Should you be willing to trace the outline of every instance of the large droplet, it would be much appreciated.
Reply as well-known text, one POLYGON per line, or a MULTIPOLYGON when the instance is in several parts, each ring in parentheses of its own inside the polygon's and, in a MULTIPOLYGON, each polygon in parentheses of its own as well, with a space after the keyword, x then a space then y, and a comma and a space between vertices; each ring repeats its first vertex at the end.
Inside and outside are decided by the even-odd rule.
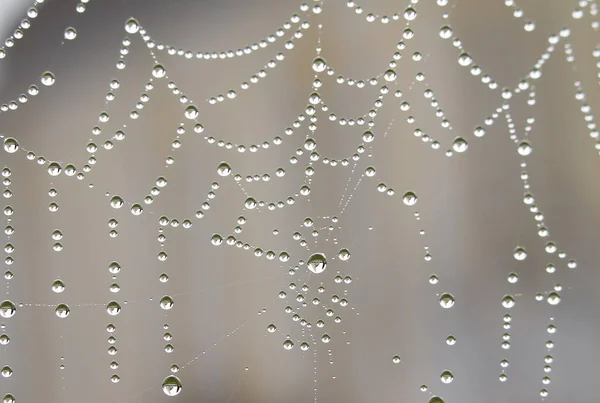
POLYGON ((192 120, 196 119, 199 115, 199 112, 196 106, 192 105, 190 105, 185 109, 185 113, 184 113, 186 118, 192 120))
POLYGON ((131 18, 125 22, 125 30, 130 34, 134 34, 138 32, 140 28, 139 24, 137 20, 133 18, 131 18))
POLYGON ((106 309, 109 315, 114 316, 119 314, 121 310, 121 307, 118 302, 114 301, 112 301, 108 303, 106 309))
POLYGON ((64 35, 65 39, 69 40, 73 40, 76 38, 77 34, 76 29, 72 27, 69 27, 65 29, 64 35))
POLYGON ((61 165, 60 164, 56 162, 53 162, 49 164, 47 169, 48 173, 52 176, 57 176, 61 173, 62 169, 61 165))
POLYGON ((112 207, 116 209, 121 208, 124 204, 124 203, 123 199, 119 196, 113 196, 110 201, 111 208, 112 207))
POLYGON ((429 403, 445 403, 445 402, 441 397, 437 396, 433 396, 429 401, 429 403))
POLYGON ((324 71, 327 67, 325 60, 319 57, 313 60, 312 67, 315 72, 319 73, 324 71))
POLYGON ((521 261, 527 258, 527 253, 525 249, 521 247, 516 247, 518 248, 515 248, 513 255, 515 259, 521 261))
POLYGON ((219 175, 225 177, 230 175, 231 173, 231 168, 229 164, 225 162, 223 162, 218 166, 217 171, 219 175))
POLYGON ((507 309, 513 308, 515 305, 516 304, 514 299, 512 296, 508 295, 504 297, 502 301, 502 306, 507 309))
POLYGON ((326 268, 327 264, 327 261, 325 255, 320 253, 315 253, 309 257, 307 264, 309 270, 315 274, 319 274, 323 272, 326 268))
POLYGON ((558 305, 560 302, 561 298, 559 294, 555 292, 552 292, 548 295, 547 300, 548 304, 553 305, 558 305))
POLYGON ((526 156, 530 155, 532 151, 532 147, 531 146, 528 142, 524 141, 520 143, 518 147, 518 153, 522 156, 526 156))
POLYGON ((56 316, 60 318, 65 318, 69 315, 70 311, 70 308, 65 304, 60 304, 56 306, 55 311, 56 316))
POLYGON ((443 383, 448 384, 452 382, 454 378, 452 372, 447 370, 445 372, 444 370, 440 376, 440 379, 443 383))
POLYGON ((164 393, 168 396, 176 396, 181 392, 182 388, 182 384, 179 378, 172 375, 165 378, 162 384, 162 389, 164 393))
POLYGON ((17 140, 9 137, 4 140, 4 150, 9 153, 15 153, 19 148, 19 146, 17 140))
POLYGON ((284 341, 283 345, 284 349, 289 350, 290 350, 294 347, 294 343, 290 340, 288 339, 284 341))
POLYGON ((414 205, 417 201, 417 197, 415 193, 411 191, 409 191, 404 194, 403 199, 402 199, 405 205, 410 206, 414 205))
POLYGON ((55 82, 55 77, 53 73, 48 71, 47 71, 42 74, 41 79, 42 84, 49 86, 53 85, 55 82))
POLYGON ((153 67, 152 74, 155 78, 162 78, 166 75, 166 71, 164 67, 161 64, 157 64, 153 67))
POLYGON ((439 300, 439 302, 442 307, 447 309, 452 307, 455 303, 455 299, 452 295, 448 293, 443 293, 445 294, 442 294, 439 300))
POLYGON ((460 137, 458 137, 454 139, 452 146, 453 150, 458 153, 461 153, 467 150, 468 146, 468 145, 467 141, 460 137))
POLYGON ((160 307, 165 310, 169 310, 173 307, 174 303, 173 299, 169 296, 163 296, 161 300, 160 301, 160 307))
POLYGON ((12 301, 8 300, 4 300, 0 305, 0 316, 4 318, 8 318, 13 317, 16 311, 16 307, 15 305, 12 301))

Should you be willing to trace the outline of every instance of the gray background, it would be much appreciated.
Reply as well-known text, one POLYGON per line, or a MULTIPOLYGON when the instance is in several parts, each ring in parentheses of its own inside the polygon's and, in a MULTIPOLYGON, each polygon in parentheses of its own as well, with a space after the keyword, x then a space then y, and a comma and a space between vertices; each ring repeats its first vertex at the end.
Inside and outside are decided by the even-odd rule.
MULTIPOLYGON (((556 342, 547 402, 593 401, 600 356, 598 306, 599 157, 575 99, 573 81, 581 80, 593 109, 600 106, 596 61, 591 55, 599 35, 589 26, 596 16, 573 20, 574 1, 525 1, 525 17, 516 20, 502 1, 459 0, 442 9, 431 2, 421 0, 413 27, 416 34, 403 54, 397 83, 423 130, 442 142, 442 150, 433 150, 414 137, 397 100, 389 94, 375 124, 376 139, 349 180, 351 169, 316 163, 310 198, 299 196, 295 205, 274 211, 243 210, 245 196, 231 178, 217 177, 216 166, 226 160, 241 174, 270 173, 272 181, 242 185, 255 198, 274 202, 295 194, 303 182, 306 152, 294 166, 288 160, 305 141, 306 124, 290 138, 282 133, 305 107, 310 88, 318 22, 323 24, 323 57, 343 76, 367 78, 382 72, 402 35, 405 22, 367 23, 363 15, 403 13, 405 3, 389 0, 364 1, 365 14, 358 16, 342 2, 327 1, 322 15, 310 17, 311 28, 270 75, 245 92, 237 88, 282 49, 283 40, 245 57, 214 61, 189 60, 156 52, 171 78, 198 105, 205 132, 199 136, 188 127, 179 150, 170 149, 178 124, 184 120, 180 103, 159 79, 137 122, 127 118, 144 89, 154 63, 138 34, 133 35, 125 71, 116 70, 125 19, 135 15, 155 41, 194 51, 236 49, 266 36, 300 8, 296 1, 254 0, 194 1, 91 1, 79 16, 72 1, 47 0, 31 27, 0 63, 0 101, 16 98, 46 70, 54 71, 57 81, 16 111, 0 114, 0 133, 17 139, 22 147, 16 154, 0 153, 0 165, 11 167, 13 217, 15 257, 6 298, 25 305, 3 323, 12 342, 1 348, 0 362, 13 368, 13 377, 0 380, 0 394, 13 393, 19 402, 311 402, 426 402, 434 393, 449 402, 538 402, 547 340, 556 342), (502 117, 478 140, 471 133, 501 103, 500 90, 490 91, 456 62, 459 52, 438 34, 443 10, 450 12, 449 22, 476 62, 502 86, 513 86, 529 71, 546 47, 548 36, 569 25, 577 63, 575 75, 559 44, 536 84, 537 105, 527 109, 523 93, 510 101, 519 136, 528 116, 537 118, 530 137, 534 150, 528 161, 531 185, 554 242, 579 263, 577 270, 567 270, 565 262, 547 254, 532 215, 523 203, 520 160, 502 117), (325 331, 333 338, 329 344, 313 343, 310 333, 283 311, 287 304, 298 306, 287 284, 310 285, 309 304, 321 282, 327 290, 320 298, 330 307, 330 295, 347 293, 348 307, 335 306, 343 321, 311 332, 317 340, 325 331), (111 151, 97 151, 98 164, 82 181, 63 175, 50 178, 45 167, 25 158, 25 150, 81 168, 88 157, 85 147, 103 109, 111 115, 97 141, 98 146, 125 123, 127 137, 111 151), (249 220, 239 238, 264 249, 287 250, 292 257, 287 264, 254 257, 250 251, 209 244, 213 232, 229 236, 240 214, 249 220), (309 276, 304 265, 291 277, 286 270, 310 255, 290 236, 302 229, 313 250, 331 258, 325 274, 309 276), (204 135, 248 145, 283 136, 284 145, 242 154, 206 143, 204 135), (444 130, 422 95, 426 86, 412 81, 422 70, 454 129, 444 130), (192 229, 165 228, 167 261, 157 261, 159 216, 193 220, 192 229), (503 295, 515 295, 510 350, 502 350, 503 295), (169 183, 139 218, 128 212, 130 203, 140 203, 160 175, 169 183), (182 393, 169 399, 159 386, 174 362, 181 366, 182 393), (348 182, 351 190, 368 165, 377 167, 377 178, 363 179, 342 215, 339 204, 348 182), (331 215, 341 217, 332 235, 323 230, 316 245, 301 221, 310 216, 318 229, 329 225, 331 215), (106 324, 115 323, 118 371, 110 370, 106 324), (562 302, 554 307, 534 299, 535 293, 547 293, 556 284, 563 285, 562 302), (459 134, 469 141, 468 152, 447 159, 443 152, 459 134), (221 185, 204 219, 194 218, 215 179, 221 185), (109 262, 119 261, 121 293, 110 293, 109 262), (211 106, 201 100, 236 87, 237 99, 211 106), (168 322, 176 351, 165 354, 162 325, 168 322), (116 100, 106 106, 104 97, 113 78, 121 81, 116 100), (449 311, 439 307, 438 296, 450 291, 458 301, 449 311), (122 313, 110 318, 103 307, 113 298, 122 302, 122 313), (111 208, 106 193, 121 195, 129 205, 117 211, 111 208), (408 209, 400 200, 406 189, 418 194, 418 205, 408 209), (56 318, 52 305, 64 302, 72 308, 68 319, 56 318), (166 313, 157 303, 165 293, 174 296, 175 307, 166 313), (54 229, 63 231, 62 252, 52 251, 54 229), (529 257, 518 263, 511 254, 517 245, 526 247, 529 257), (349 248, 353 256, 345 264, 333 258, 340 248, 349 248), (76 27, 78 39, 61 44, 66 26, 76 27), (65 292, 54 295, 50 285, 59 276, 67 285, 65 292), (510 360, 505 384, 498 380, 502 358, 510 360), (376 191, 380 181, 397 190, 393 198, 376 191), (455 374, 454 382, 445 386, 438 377, 447 368, 455 374), (108 219, 118 219, 118 238, 109 238, 108 219), (353 277, 351 285, 333 283, 337 272, 353 277), (550 337, 544 330, 552 316, 559 331, 550 337), (522 27, 527 18, 536 21, 536 30, 528 34, 522 27), (292 351, 281 347, 287 334, 296 344, 292 351), (521 277, 515 286, 505 280, 513 270, 521 277), (419 64, 409 59, 415 50, 426 56, 419 64), (429 245, 433 259, 425 263, 423 245, 429 245), (459 342, 450 348, 444 340, 453 333, 459 342), (545 273, 547 263, 557 264, 557 274, 545 273), (282 180, 273 174, 281 166, 288 172, 282 180), (47 210, 51 200, 61 206, 55 214, 47 210), (301 340, 312 344, 308 353, 299 350, 301 340), (289 303, 276 297, 280 290, 287 290, 289 303), (170 274, 168 284, 157 281, 161 272, 170 274), (427 282, 433 272, 441 279, 436 286, 427 282), (165 169, 166 156, 173 155, 176 163, 165 169), (276 334, 266 333, 269 322, 278 326, 276 334), (54 201, 47 194, 51 186, 59 191, 54 201), (116 386, 109 381, 114 372, 122 378, 116 386), (401 364, 392 364, 394 354, 403 358, 401 364), (394 116, 396 123, 382 136, 394 116)), ((320 94, 338 116, 358 116, 371 108, 378 86, 359 89, 337 84, 329 76, 320 94)), ((334 125, 320 112, 316 137, 321 155, 339 158, 353 154, 364 128, 334 125)), ((2 35, 8 36, 24 15, 27 3, 3 0, 0 4, 2 35)), ((310 306, 298 312, 314 324, 324 311, 310 306)))

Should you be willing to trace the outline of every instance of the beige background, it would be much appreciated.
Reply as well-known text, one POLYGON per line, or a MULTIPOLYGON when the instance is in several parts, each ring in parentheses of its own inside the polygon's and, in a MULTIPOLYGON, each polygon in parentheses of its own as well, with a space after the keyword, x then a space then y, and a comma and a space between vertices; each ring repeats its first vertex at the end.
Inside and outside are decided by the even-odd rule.
MULTIPOLYGON (((523 94, 510 101, 519 136, 529 115, 536 118, 530 138, 535 151, 528 159, 531 186, 554 241, 580 264, 573 272, 559 258, 546 254, 532 215, 522 203, 521 159, 501 117, 480 140, 471 133, 501 103, 500 90, 490 91, 456 62, 459 51, 438 36, 443 9, 428 1, 418 2, 414 32, 398 68, 397 84, 422 128, 443 144, 436 152, 415 138, 398 101, 389 95, 376 119, 376 139, 351 176, 350 169, 316 163, 310 201, 298 195, 296 205, 275 211, 243 211, 245 196, 231 178, 217 177, 216 166, 224 160, 241 174, 270 173, 271 182, 243 184, 248 193, 264 201, 286 200, 302 186, 306 152, 295 166, 288 162, 308 134, 306 123, 291 138, 282 133, 305 107, 310 88, 318 22, 322 24, 323 57, 343 76, 367 78, 383 72, 404 30, 404 22, 368 23, 341 2, 327 1, 322 15, 310 17, 311 28, 269 76, 233 100, 212 106, 201 100, 239 86, 283 48, 283 40, 251 55, 222 61, 198 61, 157 53, 170 78, 201 107, 199 120, 207 130, 198 136, 187 123, 180 150, 170 148, 183 118, 181 104, 160 79, 136 122, 127 118, 144 89, 154 63, 140 37, 133 34, 125 71, 116 70, 125 19, 135 15, 155 41, 195 51, 237 49, 269 34, 300 8, 296 1, 254 0, 194 1, 91 1, 85 14, 77 15, 73 1, 47 0, 31 28, 0 63, 0 101, 16 98, 46 70, 54 71, 57 81, 15 112, 0 114, 0 133, 17 138, 22 148, 15 154, 0 153, 0 165, 11 167, 13 217, 15 257, 7 298, 26 305, 4 324, 12 342, 0 349, 0 362, 13 368, 13 377, 0 380, 0 394, 13 393, 19 402, 309 402, 425 402, 435 393, 449 402, 527 402, 539 400, 547 339, 555 342, 548 402, 594 401, 599 349, 598 293, 599 159, 574 96, 574 80, 581 80, 593 109, 600 107, 596 62, 591 53, 599 41, 588 8, 582 21, 571 18, 576 1, 523 1, 525 16, 516 20, 502 1, 459 0, 446 7, 452 28, 476 62, 502 86, 515 86, 546 49, 548 36, 568 25, 578 67, 575 75, 559 44, 536 84, 537 105, 527 109, 523 94), (286 305, 298 306, 287 284, 310 285, 309 302, 322 282, 326 289, 322 301, 347 290, 348 307, 335 306, 343 321, 312 332, 317 340, 326 331, 333 339, 328 345, 313 342, 310 333, 283 311, 286 305), (96 167, 81 181, 64 176, 49 177, 45 167, 26 159, 24 150, 81 168, 88 157, 85 147, 103 109, 111 115, 96 141, 99 146, 126 123, 126 139, 110 151, 99 150, 96 167), (239 238, 251 244, 291 254, 289 264, 255 258, 250 251, 209 244, 212 233, 231 234, 240 214, 249 220, 239 238), (309 255, 291 236, 302 229, 313 250, 333 258, 341 247, 353 253, 348 263, 331 260, 324 274, 308 277, 305 265, 291 278, 286 270, 309 255), (160 175, 169 183, 140 217, 110 207, 106 192, 140 204, 160 175), (284 145, 242 154, 206 143, 204 135, 248 145, 283 136, 284 145), (417 71, 423 71, 454 130, 443 129, 422 95, 426 85, 412 82, 417 71), (192 229, 165 228, 167 260, 159 263, 158 217, 192 218, 192 229), (504 310, 500 302, 504 294, 516 294, 510 351, 501 349, 504 310), (173 363, 183 366, 194 360, 178 373, 185 387, 176 398, 165 397, 159 385, 173 363), (332 236, 323 231, 316 245, 301 221, 310 216, 318 228, 327 227, 333 214, 341 218, 332 236), (348 182, 351 191, 368 165, 376 166, 377 178, 363 179, 342 215, 339 205, 348 182), (115 323, 118 371, 109 370, 107 323, 115 323), (555 307, 534 300, 535 293, 547 293, 556 284, 563 285, 562 302, 555 307), (469 141, 468 152, 448 159, 443 152, 459 134, 469 141), (194 218, 215 179, 221 185, 203 220, 194 218), (120 262, 120 294, 111 294, 108 264, 120 262), (128 302, 118 316, 110 318, 103 307, 112 299, 128 302), (442 292, 452 292, 458 303, 444 311, 436 300, 442 292), (106 106, 104 96, 115 77, 121 84, 116 100, 106 106), (165 354, 162 325, 169 323, 175 352, 165 354), (51 305, 65 302, 72 308, 68 319, 57 319, 51 305), (415 208, 404 207, 400 195, 410 189, 420 197, 415 208), (176 307, 166 313, 157 303, 164 294, 173 295, 176 307), (78 29, 77 40, 60 45, 67 25, 78 29), (511 253, 520 244, 530 253, 526 261, 516 262, 511 253), (62 252, 52 251, 54 229, 63 231, 62 252), (65 293, 53 294, 50 286, 57 277, 66 283, 65 293), (376 191, 380 181, 397 190, 393 198, 376 191), (455 380, 447 386, 438 377, 445 368, 454 372, 455 380), (354 279, 349 286, 332 282, 337 271, 354 279), (503 357, 510 361, 505 384, 498 381, 503 357), (109 238, 108 219, 118 219, 118 238, 109 238), (544 331, 552 315, 559 332, 551 337, 544 331), (296 344, 292 351, 281 347, 288 334, 296 344), (512 270, 521 276, 514 286, 505 280, 512 270), (536 31, 524 32, 523 23, 535 19, 536 31), (429 245, 433 261, 423 260, 423 245, 429 245), (454 333, 459 343, 449 348, 444 339, 454 333), (557 274, 545 274, 547 263, 557 264, 557 274), (425 58, 417 64, 409 58, 416 50, 425 58), (299 351, 302 340, 312 344, 307 354, 299 351), (282 180, 273 174, 281 166, 288 172, 282 180), (55 214, 47 210, 52 200, 61 206, 55 214), (287 290, 289 303, 276 297, 280 290, 287 290), (441 279, 436 286, 427 282, 433 272, 441 279), (171 277, 165 285, 157 280, 163 271, 171 277), (165 158, 171 154, 176 163, 165 169, 165 158), (265 330, 271 322, 279 328, 274 335, 265 330), (52 186, 59 191, 54 201, 47 194, 52 186), (116 372, 122 381, 114 386, 109 379, 116 372), (403 358, 400 364, 392 364, 394 354, 403 358)), ((326 77, 321 95, 338 116, 357 116, 370 109, 378 87, 359 89, 337 84, 326 77)), ((334 125, 321 112, 316 134, 320 155, 338 159, 353 153, 364 128, 334 125)), ((0 18, 5 38, 24 15, 22 2, 1 1, 0 18)), ((365 13, 401 14, 406 4, 389 0, 364 0, 365 13)), ((314 324, 324 311, 310 306, 298 312, 314 324)))

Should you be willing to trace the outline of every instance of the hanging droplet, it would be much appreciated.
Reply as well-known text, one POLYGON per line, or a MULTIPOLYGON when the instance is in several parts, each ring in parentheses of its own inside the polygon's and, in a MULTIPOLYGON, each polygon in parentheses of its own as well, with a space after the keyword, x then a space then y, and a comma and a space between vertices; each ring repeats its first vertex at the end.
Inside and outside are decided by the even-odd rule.
POLYGON ((140 28, 139 24, 137 20, 133 18, 131 18, 125 22, 125 30, 130 34, 134 34, 138 32, 140 28))
POLYGON ((114 316, 118 315, 120 313, 121 309, 121 307, 118 302, 114 301, 112 301, 108 303, 106 309, 109 315, 114 316))
POLYGON ((4 150, 9 153, 14 153, 19 149, 19 145, 16 139, 9 137, 4 140, 4 150))
POLYGON ((440 379, 443 383, 448 384, 452 382, 454 378, 452 372, 447 370, 441 373, 443 374, 440 375, 440 379))
POLYGON ((463 138, 459 137, 458 137, 454 139, 452 146, 453 150, 458 153, 461 153, 467 150, 468 146, 468 143, 463 138))
POLYGON ((156 78, 162 78, 166 75, 166 71, 164 67, 160 64, 156 64, 153 68, 152 71, 152 75, 156 78))
POLYGON ((196 119, 199 115, 199 112, 196 106, 192 105, 188 105, 190 106, 187 106, 184 113, 186 118, 192 120, 196 119))
POLYGON ((349 260, 350 256, 351 256, 349 250, 347 249, 341 249, 338 253, 338 257, 340 260, 345 261, 349 260))
POLYGON ((515 259, 521 261, 526 259, 527 255, 527 253, 525 249, 521 247, 516 247, 518 248, 515 248, 513 255, 515 259))
POLYGON ((403 195, 403 199, 402 199, 405 205, 410 206, 411 206, 415 205, 417 201, 417 197, 415 193, 411 191, 408 191, 403 195))
POLYGON ((62 169, 61 165, 60 164, 56 162, 53 162, 49 164, 47 169, 48 173, 52 176, 57 176, 61 173, 62 169))
POLYGON ((518 147, 518 153, 522 156, 527 156, 531 154, 532 150, 532 148, 528 142, 524 141, 520 143, 518 147))
POLYGON ((121 208, 124 204, 124 203, 123 199, 119 196, 113 196, 110 201, 110 204, 112 208, 117 209, 121 208))
POLYGON ((439 302, 442 307, 447 309, 452 307, 455 303, 455 299, 452 295, 448 293, 443 293, 445 294, 442 294, 439 300, 439 302))
POLYGON ((65 318, 69 315, 70 311, 70 308, 65 304, 60 304, 56 306, 55 311, 56 316, 60 318, 65 318))
POLYGON ((319 57, 313 60, 312 67, 315 72, 319 73, 324 71, 327 67, 325 60, 319 57))
POLYGON ((4 300, 0 305, 0 316, 4 318, 8 318, 13 317, 16 311, 16 307, 15 305, 12 301, 8 300, 4 300))
POLYGON ((65 39, 69 40, 73 40, 75 39, 77 35, 77 31, 73 27, 69 27, 65 29, 64 35, 65 39))
POLYGON ((160 307, 165 310, 169 310, 173 308, 174 303, 173 299, 169 296, 163 296, 161 300, 160 301, 160 307))
POLYGON ((309 257, 307 262, 307 266, 312 273, 316 274, 320 274, 326 269, 327 265, 327 261, 325 255, 320 253, 315 253, 309 257))
POLYGON ((225 177, 230 175, 231 173, 231 168, 229 164, 225 162, 223 162, 218 166, 217 171, 219 175, 225 177))
POLYGON ((182 388, 182 384, 179 378, 175 376, 171 375, 163 379, 162 388, 163 392, 168 396, 176 396, 181 392, 182 388))
POLYGON ((42 84, 46 85, 47 86, 52 86, 55 82, 55 77, 53 73, 48 71, 47 71, 42 74, 41 79, 42 84))

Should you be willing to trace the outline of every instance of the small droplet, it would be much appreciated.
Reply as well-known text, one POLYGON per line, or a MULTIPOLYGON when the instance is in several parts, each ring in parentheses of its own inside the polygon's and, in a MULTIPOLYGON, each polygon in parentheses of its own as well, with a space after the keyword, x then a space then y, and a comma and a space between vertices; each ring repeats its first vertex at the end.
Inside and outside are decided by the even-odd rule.
POLYGON ((396 357, 395 355, 392 359, 392 362, 395 364, 397 364, 401 362, 401 358, 400 357, 396 355, 396 357))

